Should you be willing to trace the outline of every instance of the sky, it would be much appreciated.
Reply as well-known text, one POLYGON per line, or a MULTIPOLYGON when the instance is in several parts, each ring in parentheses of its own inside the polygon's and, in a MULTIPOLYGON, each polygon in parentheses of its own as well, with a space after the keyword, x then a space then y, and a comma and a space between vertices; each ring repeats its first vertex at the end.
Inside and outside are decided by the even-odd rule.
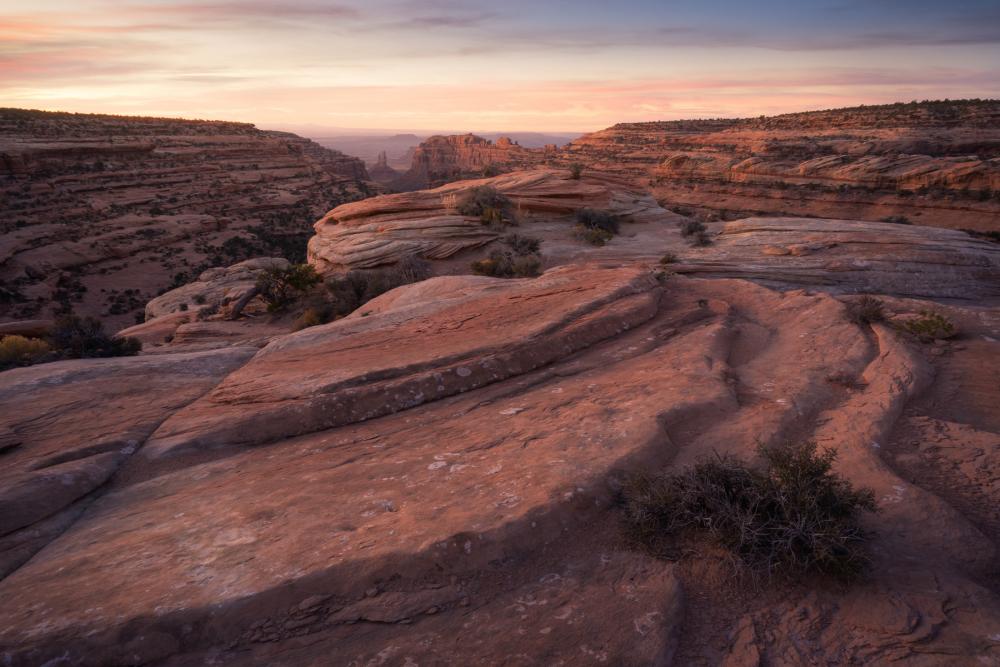
POLYGON ((0 0, 0 106, 91 112, 237 120, 268 128, 308 130, 314 135, 333 128, 410 130, 586 132, 626 121, 745 116, 916 99, 1000 97, 1000 0, 842 0, 640 1, 540 0, 429 0, 0 0))

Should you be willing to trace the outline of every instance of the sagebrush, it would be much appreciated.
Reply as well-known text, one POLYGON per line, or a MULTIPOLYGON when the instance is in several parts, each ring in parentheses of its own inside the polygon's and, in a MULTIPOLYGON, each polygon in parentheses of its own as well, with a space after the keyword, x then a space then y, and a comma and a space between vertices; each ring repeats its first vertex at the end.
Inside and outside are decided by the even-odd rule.
POLYGON ((863 513, 877 511, 873 490, 855 487, 831 470, 837 453, 832 449, 819 449, 813 442, 799 444, 758 448, 762 464, 758 468, 732 456, 716 456, 674 474, 638 474, 629 479, 623 491, 626 520, 634 539, 657 555, 668 556, 677 551, 679 541, 692 537, 703 537, 730 551, 754 571, 774 575, 796 576, 814 572, 848 579, 861 573, 869 562, 865 548, 868 535, 859 522, 863 513))

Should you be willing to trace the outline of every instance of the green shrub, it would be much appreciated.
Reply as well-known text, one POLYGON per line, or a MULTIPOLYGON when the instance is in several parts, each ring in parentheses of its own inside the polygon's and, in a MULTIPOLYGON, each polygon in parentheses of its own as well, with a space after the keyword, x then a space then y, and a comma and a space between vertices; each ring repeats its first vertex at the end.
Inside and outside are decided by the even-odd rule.
POLYGON ((877 322, 881 322, 886 319, 883 302, 876 298, 869 296, 865 296, 858 300, 849 302, 846 306, 849 319, 856 324, 869 324, 877 322))
POLYGON ((310 264, 295 264, 284 268, 271 268, 264 271, 259 275, 256 286, 259 293, 267 305, 268 312, 276 312, 286 309, 299 295, 315 285, 321 282, 321 278, 310 264))
POLYGON ((669 556, 683 537, 703 537, 735 554, 744 564, 759 572, 794 576, 809 573, 819 573, 849 578, 860 573, 869 562, 864 550, 867 534, 860 525, 860 513, 876 511, 874 492, 867 488, 856 489, 846 480, 831 471, 836 451, 829 449, 818 450, 815 442, 758 449, 764 465, 757 469, 733 457, 721 456, 700 462, 676 474, 638 474, 628 480, 623 491, 627 524, 635 540, 657 555, 669 556))
POLYGON ((503 278, 526 277, 533 277, 539 274, 542 260, 536 255, 524 255, 514 256, 510 252, 499 250, 492 250, 488 258, 472 262, 471 269, 475 274, 503 278))
POLYGON ((712 241, 710 236, 706 232, 702 231, 703 232, 698 232, 689 237, 690 244, 695 247, 702 247, 711 245, 712 241))
POLYGON ((580 180, 582 175, 583 169, 583 165, 579 163, 570 163, 569 167, 571 179, 576 180, 580 180))
POLYGON ((659 261, 660 264, 665 265, 671 264, 677 262, 677 257, 674 253, 668 252, 663 255, 659 261))
POLYGON ((8 335, 0 339, 0 370, 5 370, 12 367, 28 365, 38 362, 51 353, 51 347, 43 340, 29 338, 18 335, 8 335))
POLYGON ((581 225, 577 225, 576 230, 576 236, 582 240, 594 246, 603 246, 613 238, 613 234, 605 230, 597 228, 589 228, 581 225))
POLYGON ((92 317, 80 317, 73 315, 66 315, 57 319, 49 334, 47 341, 51 348, 62 358, 78 358, 132 356, 141 351, 142 345, 138 339, 130 337, 109 336, 104 331, 100 321, 92 317))
POLYGON ((456 203, 456 208, 459 214, 479 218, 482 223, 492 225, 516 224, 513 212, 513 205, 510 199, 491 186, 485 185, 474 187, 464 192, 458 199, 456 203))
POLYGON ((959 332, 953 323, 941 314, 927 310, 923 310, 918 317, 904 320, 897 325, 900 329, 916 337, 923 342, 948 339, 954 336, 959 332))
POLYGON ((502 242, 510 247, 513 252, 518 255, 531 255, 536 254, 540 251, 541 240, 537 238, 515 233, 511 233, 502 238, 502 242))

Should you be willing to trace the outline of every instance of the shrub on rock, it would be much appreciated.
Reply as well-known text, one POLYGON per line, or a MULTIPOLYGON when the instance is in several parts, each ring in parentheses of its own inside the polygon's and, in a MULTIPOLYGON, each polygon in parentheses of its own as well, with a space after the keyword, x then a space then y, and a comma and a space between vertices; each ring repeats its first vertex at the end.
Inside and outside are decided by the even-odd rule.
POLYGON ((483 224, 493 225, 516 224, 516 220, 513 214, 513 204, 508 197, 500 193, 492 186, 484 185, 471 188, 463 193, 456 202, 457 211, 462 215, 474 217, 478 217, 483 224))
POLYGON ((37 363, 51 353, 51 347, 43 340, 30 338, 18 335, 8 335, 0 339, 0 370, 37 363))
POLYGON ((47 342, 54 351, 62 358, 79 358, 132 356, 141 351, 142 345, 138 339, 130 337, 109 336, 104 331, 100 321, 92 317, 81 317, 73 315, 66 315, 57 319, 49 334, 47 342))
POLYGON ((897 325, 900 329, 924 342, 930 342, 936 340, 942 340, 954 337, 958 332, 954 324, 941 314, 927 310, 922 310, 919 316, 904 320, 897 325))
POLYGON ((873 491, 866 488, 855 489, 848 481, 831 471, 836 452, 832 449, 818 450, 815 443, 758 448, 764 466, 757 468, 731 456, 717 456, 674 474, 638 474, 628 481, 624 489, 625 513, 630 530, 640 543, 657 555, 668 555, 679 538, 703 537, 735 554, 745 565, 768 574, 797 575, 817 573, 849 578, 859 574, 869 562, 864 549, 867 535, 860 524, 860 514, 877 510, 873 491))
POLYGON ((320 277, 312 266, 308 264, 296 264, 283 268, 273 267, 264 271, 259 275, 256 285, 257 290, 267 305, 268 311, 273 312, 284 310, 295 301, 296 297, 321 281, 320 277))
POLYGON ((536 254, 514 256, 509 251, 493 250, 487 258, 472 262, 471 267, 474 274, 501 278, 532 277, 539 275, 541 266, 541 258, 536 254))

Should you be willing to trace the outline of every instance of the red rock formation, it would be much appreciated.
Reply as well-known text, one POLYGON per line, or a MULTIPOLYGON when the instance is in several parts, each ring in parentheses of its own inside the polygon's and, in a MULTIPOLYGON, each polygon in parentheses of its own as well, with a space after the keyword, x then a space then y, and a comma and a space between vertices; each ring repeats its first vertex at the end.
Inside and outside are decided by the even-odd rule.
POLYGON ((165 288, 186 281, 210 266, 224 266, 248 257, 301 252, 314 218, 333 204, 362 196, 367 178, 363 163, 288 133, 262 131, 249 124, 55 113, 2 109, 0 119, 0 318, 15 319, 51 314, 52 307, 102 317, 113 327, 133 323, 147 301, 165 288))
POLYGON ((495 142, 471 134, 447 136, 432 136, 420 144, 415 151, 411 168, 404 177, 405 184, 411 189, 431 187, 472 175, 483 175, 484 170, 508 171, 538 164, 538 150, 524 148, 507 137, 501 137, 495 142))

